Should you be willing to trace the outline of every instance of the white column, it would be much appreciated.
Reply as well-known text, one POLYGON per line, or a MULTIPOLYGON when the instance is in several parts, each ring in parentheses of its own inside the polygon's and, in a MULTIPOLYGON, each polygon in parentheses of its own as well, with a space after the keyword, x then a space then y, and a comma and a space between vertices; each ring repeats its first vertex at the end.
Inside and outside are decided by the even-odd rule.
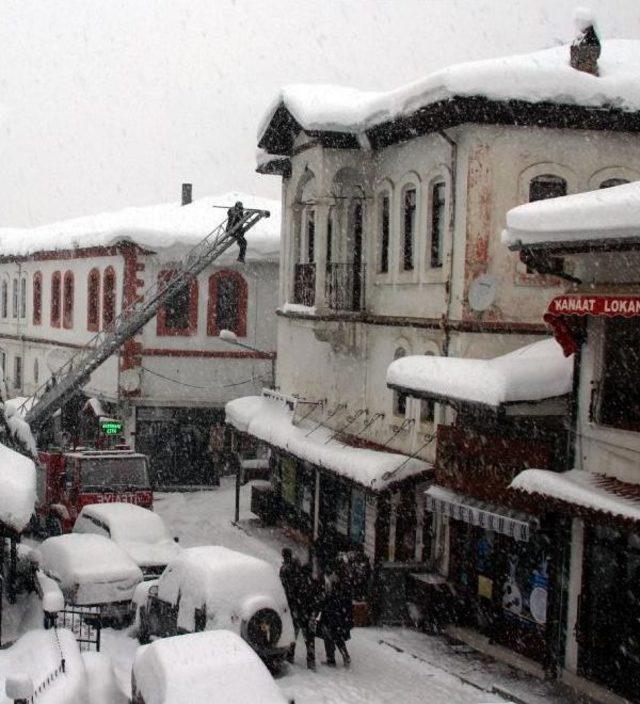
POLYGON ((576 632, 578 625, 578 606, 582 583, 582 574, 584 551, 584 521, 575 517, 572 522, 570 556, 570 567, 567 612, 567 629, 565 647, 565 669, 576 674, 578 665, 578 644, 576 638, 576 632))

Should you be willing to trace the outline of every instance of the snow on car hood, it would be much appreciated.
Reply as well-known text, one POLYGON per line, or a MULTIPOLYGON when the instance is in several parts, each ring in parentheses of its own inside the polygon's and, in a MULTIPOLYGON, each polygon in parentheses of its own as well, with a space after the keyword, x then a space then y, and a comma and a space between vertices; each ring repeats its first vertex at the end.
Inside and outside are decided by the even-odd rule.
POLYGON ((118 543, 137 565, 141 567, 166 565, 179 555, 182 549, 176 542, 170 539, 166 539, 155 543, 148 543, 136 541, 119 541, 118 543))

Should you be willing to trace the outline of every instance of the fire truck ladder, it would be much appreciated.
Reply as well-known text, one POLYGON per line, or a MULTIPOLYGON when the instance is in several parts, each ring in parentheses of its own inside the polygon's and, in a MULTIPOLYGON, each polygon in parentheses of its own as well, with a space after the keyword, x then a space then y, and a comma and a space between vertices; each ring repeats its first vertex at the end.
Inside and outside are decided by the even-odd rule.
POLYGON ((238 234, 244 234, 260 220, 271 215, 267 210, 245 209, 242 218, 228 230, 226 218, 199 243, 192 248, 186 258, 183 267, 165 279, 161 278, 144 291, 140 299, 121 311, 107 330, 100 331, 80 350, 71 358, 23 404, 22 411, 26 410, 25 419, 35 431, 86 384, 93 372, 105 361, 120 348, 123 343, 138 333, 145 324, 154 317, 161 306, 186 288, 191 280, 211 264, 235 242, 238 234))

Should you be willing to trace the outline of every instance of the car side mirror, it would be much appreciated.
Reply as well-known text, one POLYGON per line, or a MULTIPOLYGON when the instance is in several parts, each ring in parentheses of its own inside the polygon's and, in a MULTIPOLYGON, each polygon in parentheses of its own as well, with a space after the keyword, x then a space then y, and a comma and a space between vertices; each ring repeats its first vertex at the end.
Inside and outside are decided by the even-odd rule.
POLYGON ((179 543, 179 537, 175 535, 173 539, 175 543, 179 543))
POLYGON ((157 597, 158 595, 158 585, 154 585, 149 588, 148 593, 149 595, 153 597, 157 597))

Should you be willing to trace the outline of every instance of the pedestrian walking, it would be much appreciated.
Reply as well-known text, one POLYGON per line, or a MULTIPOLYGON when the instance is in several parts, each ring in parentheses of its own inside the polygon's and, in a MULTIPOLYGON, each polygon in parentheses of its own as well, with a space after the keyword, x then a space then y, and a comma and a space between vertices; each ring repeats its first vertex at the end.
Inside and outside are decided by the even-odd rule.
MULTIPOLYGON (((227 220, 226 231, 231 232, 236 225, 241 221, 244 216, 244 211, 242 202, 238 201, 235 205, 228 210, 227 215, 227 220)), ((247 246, 247 242, 241 229, 232 234, 239 247, 239 254, 237 260, 239 262, 244 263, 247 246)))
POLYGON ((320 617, 321 631, 325 646, 326 658, 326 664, 332 667, 336 666, 335 653, 336 647, 342 656, 345 667, 350 665, 351 659, 347 649, 346 643, 350 638, 350 634, 353 624, 352 590, 344 568, 339 563, 327 575, 325 579, 325 593, 320 617))

